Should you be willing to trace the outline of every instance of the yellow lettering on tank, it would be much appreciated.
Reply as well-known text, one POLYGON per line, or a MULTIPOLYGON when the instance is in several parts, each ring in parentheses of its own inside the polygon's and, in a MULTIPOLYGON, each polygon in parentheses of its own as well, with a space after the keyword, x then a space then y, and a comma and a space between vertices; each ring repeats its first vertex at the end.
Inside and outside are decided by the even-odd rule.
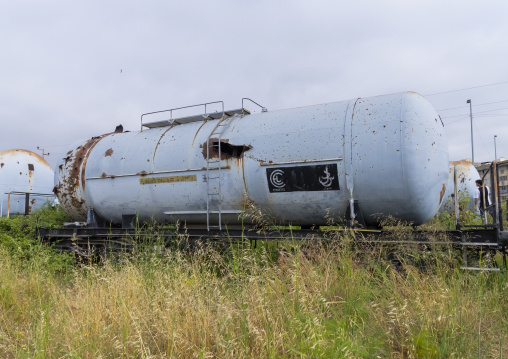
POLYGON ((184 182, 193 182, 197 181, 197 176, 195 175, 184 175, 180 176, 167 176, 163 177, 147 178, 140 178, 140 184, 144 185, 147 184, 171 183, 184 182))

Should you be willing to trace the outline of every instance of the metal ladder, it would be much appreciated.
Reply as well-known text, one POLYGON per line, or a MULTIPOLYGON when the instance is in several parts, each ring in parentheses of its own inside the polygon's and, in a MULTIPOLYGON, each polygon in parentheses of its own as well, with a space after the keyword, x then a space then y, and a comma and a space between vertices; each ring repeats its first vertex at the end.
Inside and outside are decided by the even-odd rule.
POLYGON ((229 117, 223 116, 223 117, 213 131, 207 138, 206 163, 207 163, 206 170, 207 194, 207 230, 209 233, 211 229, 217 229, 222 230, 222 209, 221 186, 221 158, 222 154, 221 149, 221 138, 231 121, 236 115, 229 117), (212 138, 217 139, 218 147, 217 149, 218 153, 218 159, 210 158, 210 141, 212 138), (211 214, 218 214, 218 224, 211 224, 211 214), (217 167, 213 167, 213 165, 217 165, 217 167), (211 171, 217 171, 214 173, 211 171))

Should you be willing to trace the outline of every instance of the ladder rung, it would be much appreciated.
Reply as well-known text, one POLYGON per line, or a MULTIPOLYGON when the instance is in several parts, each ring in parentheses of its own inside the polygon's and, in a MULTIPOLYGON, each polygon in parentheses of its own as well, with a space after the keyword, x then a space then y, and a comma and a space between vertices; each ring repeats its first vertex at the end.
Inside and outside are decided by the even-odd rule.
MULTIPOLYGON (((207 203, 207 215, 208 221, 211 214, 215 215, 218 214, 220 219, 220 217, 223 211, 221 211, 220 194, 220 188, 215 188, 215 192, 208 192, 207 203), (212 196, 219 197, 219 203, 215 205, 210 204, 212 196), (213 210, 210 208, 214 208, 213 210)), ((216 137, 220 138, 225 131, 227 125, 229 125, 229 121, 224 121, 219 123, 212 133, 208 136, 208 142, 209 144, 212 137, 216 137)), ((222 161, 220 160, 221 154, 221 147, 214 144, 216 148, 218 148, 219 159, 213 160, 208 158, 209 154, 207 156, 207 171, 211 170, 209 169, 210 165, 214 164, 218 164, 220 165, 222 161)), ((207 176, 207 181, 218 180, 220 185, 221 176, 220 175, 220 166, 219 168, 214 168, 219 170, 219 173, 215 172, 215 176, 207 176)), ((208 230, 213 229, 222 229, 221 224, 219 220, 219 225, 208 225, 208 230)), ((208 189, 210 190, 214 191, 214 189, 208 189)))

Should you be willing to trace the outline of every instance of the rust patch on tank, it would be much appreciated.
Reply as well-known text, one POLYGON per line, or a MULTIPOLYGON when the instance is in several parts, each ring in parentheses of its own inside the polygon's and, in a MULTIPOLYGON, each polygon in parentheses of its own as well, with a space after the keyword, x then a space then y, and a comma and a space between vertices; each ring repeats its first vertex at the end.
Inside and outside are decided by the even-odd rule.
POLYGON ((64 164, 59 166, 59 181, 52 191, 57 195, 60 202, 64 207, 70 209, 74 216, 86 217, 86 210, 83 206, 85 202, 82 196, 86 190, 85 183, 85 170, 88 157, 91 151, 100 140, 111 133, 100 136, 93 137, 85 142, 85 144, 79 146, 74 150, 68 151, 64 164))
POLYGON ((444 196, 446 189, 446 183, 443 183, 442 188, 440 192, 440 198, 439 203, 442 203, 442 200, 444 196))
POLYGON ((114 151, 113 150, 111 147, 110 149, 108 149, 105 153, 105 157, 110 156, 112 155, 114 151))
POLYGON ((4 164, 5 163, 0 163, 0 168, 3 168, 4 164))
POLYGON ((31 188, 32 184, 34 177, 34 172, 33 170, 29 170, 28 173, 28 183, 31 188))
POLYGON ((473 164, 470 162, 465 160, 462 160, 458 161, 450 161, 450 165, 459 165, 470 166, 473 164))
POLYGON ((244 189, 247 196, 248 198, 248 193, 245 177, 244 161, 242 161, 242 168, 241 166, 242 172, 242 178, 244 186, 244 189))
POLYGON ((148 174, 147 172, 143 170, 143 171, 136 173, 138 175, 144 177, 148 175, 148 174))
POLYGON ((107 178, 107 175, 104 171, 101 176, 101 178, 107 178))
POLYGON ((38 163, 41 165, 51 168, 51 167, 44 158, 39 155, 36 153, 27 150, 21 149, 12 149, 10 150, 0 151, 0 156, 10 155, 13 156, 17 156, 21 153, 24 153, 31 157, 35 157, 36 161, 32 163, 38 163))

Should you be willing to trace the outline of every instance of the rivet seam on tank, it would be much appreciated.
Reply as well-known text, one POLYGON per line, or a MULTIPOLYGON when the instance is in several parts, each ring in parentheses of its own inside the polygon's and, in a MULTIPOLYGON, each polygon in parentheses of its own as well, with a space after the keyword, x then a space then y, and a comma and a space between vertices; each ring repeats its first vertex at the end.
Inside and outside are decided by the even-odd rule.
POLYGON ((344 124, 344 154, 346 181, 346 188, 351 191, 354 189, 353 170, 353 121, 357 103, 362 99, 358 98, 356 100, 349 101, 346 111, 345 119, 344 124), (351 106, 351 101, 354 101, 353 107, 351 106))
MULTIPOLYGON (((152 164, 152 172, 156 171, 155 170, 155 158, 158 148, 159 145, 162 139, 166 134, 169 131, 174 127, 175 127, 175 124, 171 124, 168 129, 165 130, 160 137, 156 145, 153 153, 152 164)), ((147 160, 148 162, 150 161, 148 160, 147 160)))
POLYGON ((191 146, 193 146, 196 138, 198 134, 204 125, 206 124, 207 120, 205 120, 199 127, 195 133, 191 146))

